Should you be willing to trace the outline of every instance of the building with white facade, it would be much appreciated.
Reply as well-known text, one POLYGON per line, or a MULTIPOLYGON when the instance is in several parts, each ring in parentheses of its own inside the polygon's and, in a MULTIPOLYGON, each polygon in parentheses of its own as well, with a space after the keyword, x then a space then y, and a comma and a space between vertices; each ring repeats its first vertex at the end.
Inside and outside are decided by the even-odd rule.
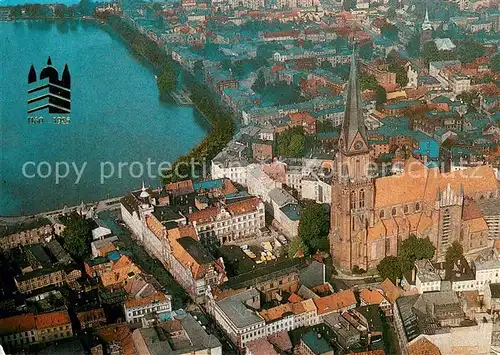
POLYGON ((214 318, 217 323, 225 332, 232 341, 242 350, 248 342, 269 336, 282 331, 289 331, 300 327, 315 325, 319 323, 315 305, 312 300, 307 300, 292 304, 285 304, 266 310, 260 311, 260 294, 254 287, 250 289, 224 297, 224 295, 215 296, 210 293, 207 308, 209 312, 214 318))
POLYGON ((172 311, 171 302, 171 297, 162 293, 158 291, 149 296, 137 298, 133 298, 126 300, 123 306, 127 324, 128 323, 133 323, 140 322, 143 317, 147 314, 153 313, 158 314, 172 311))
POLYGON ((259 196, 265 202, 269 203, 269 197, 268 195, 271 190, 275 188, 282 188, 282 183, 272 179, 271 177, 264 172, 260 165, 256 164, 253 164, 248 167, 247 178, 247 183, 248 193, 255 196, 259 196))
POLYGON ((274 219, 283 233, 289 237, 292 238, 298 235, 298 228, 300 217, 300 206, 295 198, 281 188, 275 188, 269 192, 269 197, 273 212, 274 219))
POLYGON ((237 242, 258 234, 260 229, 265 226, 265 210, 263 201, 257 197, 250 197, 246 199, 228 203, 220 206, 214 206, 190 213, 187 216, 189 223, 195 227, 201 240, 215 240, 222 244, 237 242))
POLYGON ((441 285, 441 278, 432 264, 428 259, 424 259, 415 261, 415 272, 416 270, 415 279, 415 285, 417 289, 420 294, 425 292, 440 291, 441 285))
POLYGON ((476 278, 475 276, 476 289, 480 292, 480 294, 484 293, 484 288, 487 283, 500 283, 500 260, 494 259, 480 262, 475 261, 474 265, 476 278))

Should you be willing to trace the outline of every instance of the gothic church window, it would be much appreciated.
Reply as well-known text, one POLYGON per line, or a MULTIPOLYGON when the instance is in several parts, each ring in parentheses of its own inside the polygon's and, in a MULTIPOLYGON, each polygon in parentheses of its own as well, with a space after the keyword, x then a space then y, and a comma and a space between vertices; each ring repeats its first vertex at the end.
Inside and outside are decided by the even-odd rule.
POLYGON ((396 207, 393 207, 392 210, 392 214, 394 217, 397 213, 396 207))
POLYGON ((385 214, 384 210, 381 210, 379 216, 382 220, 385 216, 385 214))
POLYGON ((415 206, 415 210, 418 212, 420 209, 420 203, 417 202, 415 206))
POLYGON ((351 191, 350 200, 350 207, 351 209, 355 209, 356 207, 356 193, 353 189, 353 191, 351 191))
POLYGON ((409 213, 409 209, 408 205, 405 205, 404 208, 404 213, 407 214, 409 213))
POLYGON ((365 203, 364 199, 365 201, 365 194, 364 189, 361 189, 359 192, 359 208, 364 208, 365 203))

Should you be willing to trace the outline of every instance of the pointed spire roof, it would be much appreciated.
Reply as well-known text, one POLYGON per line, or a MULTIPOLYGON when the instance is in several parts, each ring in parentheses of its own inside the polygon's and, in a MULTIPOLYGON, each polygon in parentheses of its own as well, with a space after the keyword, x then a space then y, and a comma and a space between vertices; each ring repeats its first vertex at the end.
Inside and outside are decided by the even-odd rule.
POLYGON ((368 142, 366 134, 366 130, 363 113, 363 107, 360 95, 360 87, 358 78, 357 59, 354 48, 351 59, 351 64, 350 73, 347 91, 346 105, 342 127, 341 135, 342 145, 340 148, 345 152, 349 151, 356 137, 359 136, 364 142, 365 147, 368 147, 368 142))
POLYGON ((428 11, 427 7, 426 6, 426 10, 424 22, 423 21, 422 28, 424 30, 432 30, 433 28, 431 23, 430 23, 428 11))
POLYGON ((143 181, 142 183, 142 187, 140 197, 141 198, 146 199, 144 198, 149 198, 149 194, 146 190, 144 183, 143 181))
POLYGON ((37 75, 34 67, 33 64, 32 64, 29 71, 28 78, 28 84, 32 83, 37 81, 37 75))
POLYGON ((51 66, 52 64, 51 57, 49 56, 47 61, 47 65, 51 66))

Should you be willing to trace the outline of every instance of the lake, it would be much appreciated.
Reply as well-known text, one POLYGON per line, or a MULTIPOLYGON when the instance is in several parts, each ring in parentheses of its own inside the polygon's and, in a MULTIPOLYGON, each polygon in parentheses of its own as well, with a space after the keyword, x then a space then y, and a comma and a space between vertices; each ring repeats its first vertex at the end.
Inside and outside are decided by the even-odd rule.
POLYGON ((0 216, 32 214, 48 210, 121 195, 145 183, 153 187, 159 186, 159 178, 155 178, 159 162, 169 162, 186 153, 206 136, 210 125, 195 108, 160 101, 154 75, 148 63, 132 54, 124 43, 95 24, 87 22, 23 22, 0 22, 0 119, 0 145, 0 216), (28 124, 27 106, 28 72, 33 63, 38 76, 50 57, 60 76, 66 63, 71 75, 71 122, 67 124, 28 124), (56 166, 61 177, 67 173, 67 178, 55 179, 56 166))

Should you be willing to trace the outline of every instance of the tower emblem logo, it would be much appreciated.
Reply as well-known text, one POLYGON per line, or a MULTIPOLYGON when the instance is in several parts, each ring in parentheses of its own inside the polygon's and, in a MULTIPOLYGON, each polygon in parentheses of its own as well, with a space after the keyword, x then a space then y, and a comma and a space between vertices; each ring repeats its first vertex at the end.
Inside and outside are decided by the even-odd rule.
POLYGON ((71 107, 71 78, 68 66, 65 66, 60 80, 59 74, 56 68, 52 66, 51 58, 49 57, 46 66, 40 72, 38 77, 35 69, 32 64, 28 75, 28 114, 33 114, 42 111, 47 112, 48 108, 48 114, 63 114, 67 117, 70 113, 71 107))

